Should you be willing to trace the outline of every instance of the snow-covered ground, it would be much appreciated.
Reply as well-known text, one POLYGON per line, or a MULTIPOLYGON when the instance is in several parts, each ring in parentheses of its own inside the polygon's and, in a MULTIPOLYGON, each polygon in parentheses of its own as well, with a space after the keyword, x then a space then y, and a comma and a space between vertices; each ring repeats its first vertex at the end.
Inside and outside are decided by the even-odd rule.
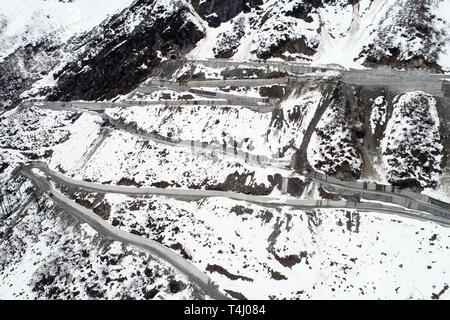
MULTIPOLYGON (((446 287, 447 264, 445 256, 450 242, 449 230, 432 223, 378 213, 359 213, 353 210, 296 210, 288 207, 270 208, 224 198, 213 198, 188 202, 154 196, 140 198, 114 194, 104 195, 76 193, 76 199, 82 203, 102 204, 109 222, 130 232, 157 240, 189 259, 219 284, 221 290, 237 297, 268 299, 295 298, 395 298, 432 299, 446 287)), ((93 114, 32 108, 10 111, 0 117, 2 160, 13 166, 37 157, 46 159, 52 168, 76 179, 109 184, 125 184, 182 188, 203 188, 220 185, 233 175, 244 176, 244 181, 237 182, 255 190, 259 186, 269 189, 273 186, 270 180, 280 171, 247 164, 238 159, 230 159, 209 153, 196 153, 188 148, 166 145, 147 140, 122 130, 102 126, 101 116, 93 114), (94 148, 96 152, 86 158, 94 148)), ((0 297, 82 297, 91 298, 101 292, 101 298, 118 298, 123 296, 123 290, 131 290, 134 298, 143 298, 147 293, 134 289, 142 284, 158 298, 185 298, 195 294, 190 286, 172 295, 167 285, 175 279, 187 284, 183 277, 169 271, 153 283, 132 274, 145 274, 145 270, 139 269, 141 258, 136 251, 130 253, 115 242, 106 247, 91 247, 97 236, 87 227, 63 227, 49 204, 35 214, 33 202, 13 232, 31 234, 23 252, 16 246, 8 247, 9 239, 1 249, 7 251, 0 273, 4 280, 0 297), (59 285, 75 265, 100 254, 103 249, 115 259, 122 249, 127 253, 117 263, 105 266, 97 260, 89 260, 89 267, 72 276, 73 285, 63 289, 59 285), (61 259, 62 253, 67 251, 66 240, 76 248, 68 260, 61 259), (117 279, 125 278, 121 284, 111 281, 112 276, 99 275, 98 270, 105 270, 117 279), (98 277, 95 283, 81 284, 86 275, 98 277), (54 225, 66 229, 67 235, 55 235, 54 225), (41 239, 33 229, 47 229, 41 239), (59 239, 55 245, 50 246, 47 237, 59 239), (85 258, 84 246, 93 251, 85 258)), ((287 146, 294 150, 300 147, 306 130, 322 99, 320 91, 307 91, 300 94, 294 93, 281 102, 280 109, 273 113, 263 114, 239 107, 219 107, 199 106, 186 108, 155 106, 108 110, 109 114, 129 124, 136 123, 139 128, 174 138, 207 142, 231 139, 243 144, 243 149, 256 153, 271 154, 287 146)), ((324 113, 311 140, 308 151, 312 165, 321 160, 331 167, 318 166, 330 170, 342 166, 344 161, 357 172, 361 165, 359 155, 352 141, 346 105, 337 99, 333 102, 324 113)), ((384 121, 388 122, 387 137, 399 139, 400 135, 391 132, 404 129, 395 122, 417 125, 415 113, 429 116, 422 122, 428 125, 427 137, 433 138, 439 124, 431 97, 418 92, 410 92, 399 97, 394 106, 394 116, 388 120, 382 97, 376 98, 369 115, 374 129, 384 121), (417 106, 412 115, 407 112, 410 99, 428 102, 417 106)), ((302 194, 304 198, 320 199, 320 193, 314 184, 302 194)), ((151 95, 152 99, 169 94, 171 99, 178 99, 180 94, 164 89, 151 95)), ((152 260, 149 269, 170 268, 152 260)), ((444 291, 440 298, 448 298, 448 291, 444 291)), ((272 196, 280 192, 274 188, 272 196)), ((286 152, 286 159, 293 154, 286 152)))
MULTIPOLYGON (((328 4, 323 8, 319 8, 318 12, 321 22, 324 23, 320 33, 320 44, 313 58, 315 63, 336 63, 346 67, 361 68, 361 61, 355 61, 366 43, 370 43, 373 38, 381 19, 396 1, 394 0, 377 0, 373 1, 367 0, 357 2, 354 7, 347 5, 342 8, 336 5, 328 4)), ((346 1, 340 1, 342 7, 346 1)))
POLYGON ((138 128, 148 132, 156 132, 164 136, 169 136, 173 138, 189 141, 216 142, 220 145, 224 143, 232 147, 235 140, 243 150, 255 154, 264 155, 275 158, 284 158, 289 161, 295 150, 299 148, 303 140, 303 135, 321 100, 322 96, 319 92, 312 91, 300 96, 292 95, 281 103, 279 115, 274 119, 272 113, 260 113, 245 108, 231 106, 227 107, 203 106, 173 107, 160 106, 140 107, 134 107, 123 109, 111 109, 106 112, 116 119, 120 119, 126 123, 135 123, 138 128), (285 146, 290 152, 283 153, 285 146))
MULTIPOLYGON (((199 201, 184 202, 157 196, 144 199, 138 199, 109 193, 103 200, 112 205, 108 219, 111 223, 130 232, 161 241, 189 259, 208 274, 221 290, 230 290, 251 299, 313 298, 366 299, 430 299, 447 285, 448 264, 446 256, 450 243, 449 229, 430 223, 376 213, 360 213, 350 210, 315 210, 306 212, 285 207, 274 209, 223 198, 211 198, 199 201)), ((446 291, 440 298, 448 298, 450 293, 446 291)))
MULTIPOLYGON (((98 298, 169 299, 204 298, 188 280, 166 263, 138 250, 103 238, 88 226, 76 222, 55 208, 51 200, 39 195, 39 203, 29 195, 32 189, 29 181, 14 192, 13 168, 31 160, 44 160, 53 169, 75 179, 107 184, 146 187, 225 190, 282 197, 280 176, 294 176, 294 171, 250 164, 242 160, 203 150, 154 142, 125 130, 126 125, 177 140, 213 143, 255 154, 282 159, 287 165, 304 142, 306 132, 327 92, 321 92, 322 80, 292 87, 233 87, 204 89, 250 97, 282 96, 279 108, 269 113, 256 112, 242 106, 155 106, 108 109, 105 113, 123 123, 122 130, 104 124, 99 114, 44 110, 36 107, 7 111, 0 116, 0 179, 3 195, 10 194, 13 205, 30 200, 23 210, 0 216, 0 298, 98 298)), ((111 224, 138 235, 156 240, 176 251, 206 273, 225 292, 235 298, 266 299, 331 299, 450 299, 448 287, 450 229, 433 223, 379 213, 329 209, 301 210, 288 207, 261 206, 241 201, 215 197, 196 201, 183 201, 161 196, 134 197, 117 194, 97 194, 56 186, 80 204, 91 207, 111 224)), ((423 21, 435 14, 430 25, 430 37, 419 36, 411 38, 416 26, 410 18, 421 15, 410 6, 412 0, 362 0, 353 6, 346 0, 333 1, 317 8, 302 0, 266 0, 260 7, 239 15, 215 28, 209 27, 186 1, 156 0, 151 8, 165 19, 182 7, 190 13, 180 14, 207 34, 188 55, 187 59, 229 58, 236 61, 261 58, 309 61, 314 64, 337 63, 347 67, 361 68, 367 57, 406 60, 416 58, 415 52, 436 61, 444 68, 450 68, 448 37, 448 1, 432 0, 423 21)), ((440 122, 433 97, 418 91, 399 94, 391 104, 389 94, 376 96, 367 106, 350 104, 352 98, 339 94, 322 116, 308 146, 308 161, 319 171, 349 179, 371 179, 359 176, 365 166, 372 166, 379 176, 372 179, 382 182, 406 178, 417 179, 427 194, 445 201, 450 199, 448 168, 441 173, 440 163, 444 153, 439 134, 440 122), (364 164, 364 137, 355 140, 356 114, 370 127, 364 129, 381 139, 380 158, 364 164)), ((0 63, 17 48, 47 39, 62 44, 75 35, 92 29, 108 16, 128 6, 132 0, 20 1, 4 0, 0 9, 0 63)), ((79 55, 89 60, 110 44, 103 35, 125 37, 144 21, 150 6, 137 7, 123 17, 124 21, 117 30, 107 24, 95 29, 95 33, 58 48, 54 56, 35 56, 37 80, 25 96, 57 83, 57 74, 71 61, 75 74, 79 55), (40 73, 38 63, 53 65, 48 72, 40 73), (98 45, 88 48, 92 38, 98 45)), ((215 68, 197 63, 187 63, 171 74, 162 73, 166 79, 219 79, 270 77, 282 74, 276 67, 254 67, 215 68)), ((161 100, 206 99, 190 92, 157 88, 150 94, 119 95, 125 99, 161 100)), ((317 184, 301 176, 291 187, 298 190, 297 197, 317 200, 326 196, 317 184)), ((148 70, 150 64, 140 63, 136 70, 148 70)), ((27 69, 19 58, 18 69, 27 69)), ((164 60, 160 48, 155 55, 164 60)))
MULTIPOLYGON (((1 162, 9 165, 9 172, 20 163, 25 163, 30 160, 43 159, 49 162, 52 167, 68 170, 75 167, 98 137, 102 120, 99 116, 88 114, 78 114, 74 112, 64 112, 41 109, 34 107, 21 110, 15 109, 7 112, 0 117, 0 132, 1 162)), ((3 177, 8 180, 8 175, 6 171, 3 177)))
POLYGON ((66 214, 55 208, 51 202, 41 199, 39 205, 33 200, 18 217, 14 216, 0 225, 1 238, 0 245, 0 299, 7 299, 163 299, 197 299, 205 297, 189 281, 186 277, 165 262, 154 258, 147 253, 115 241, 107 240, 86 224, 81 225, 66 214), (12 228, 5 227, 10 222, 18 221, 12 228))
MULTIPOLYGON (((245 183, 251 186, 262 184, 269 188, 268 176, 276 173, 273 169, 257 167, 244 163, 240 160, 220 156, 220 149, 215 155, 208 151, 203 155, 201 151, 194 152, 183 146, 176 148, 146 140, 140 139, 126 132, 113 132, 97 150, 81 171, 68 172, 74 174, 76 179, 84 180, 88 179, 95 182, 116 184, 123 179, 132 180, 140 186, 145 187, 165 185, 182 188, 203 188, 207 185, 211 186, 225 182, 229 175, 241 175, 248 176, 245 183)), ((61 167, 66 168, 65 163, 61 161, 61 167)))

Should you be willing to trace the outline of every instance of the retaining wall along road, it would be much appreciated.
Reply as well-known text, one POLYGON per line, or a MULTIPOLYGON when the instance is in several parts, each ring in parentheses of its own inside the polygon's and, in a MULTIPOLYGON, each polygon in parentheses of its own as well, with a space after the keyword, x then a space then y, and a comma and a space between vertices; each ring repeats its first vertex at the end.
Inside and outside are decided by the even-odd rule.
MULTIPOLYGON (((215 87, 238 86, 245 86, 249 87, 258 86, 265 86, 269 85, 294 83, 298 82, 296 77, 280 77, 282 78, 262 79, 239 79, 225 80, 221 79, 207 80, 194 80, 180 81, 158 80, 151 80, 146 84, 140 86, 140 88, 146 88, 155 86, 166 87, 170 88, 173 87, 215 87)), ((307 81, 306 77, 304 81, 307 81)))
POLYGON ((323 185, 328 189, 333 192, 344 194, 351 195, 356 193, 365 199, 393 203, 409 209, 423 211, 450 220, 450 204, 438 200, 422 194, 401 189, 394 186, 363 182, 349 181, 344 181, 315 171, 310 168, 309 171, 309 176, 314 180, 323 185))

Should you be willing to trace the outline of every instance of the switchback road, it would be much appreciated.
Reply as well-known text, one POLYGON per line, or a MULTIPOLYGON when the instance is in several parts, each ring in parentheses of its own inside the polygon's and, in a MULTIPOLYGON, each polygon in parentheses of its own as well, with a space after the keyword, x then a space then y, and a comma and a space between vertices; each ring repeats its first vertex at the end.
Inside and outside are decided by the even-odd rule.
POLYGON ((55 202, 59 206, 66 212, 91 226, 101 234, 109 238, 144 249, 168 262, 183 273, 194 283, 204 290, 205 293, 215 299, 225 300, 229 298, 220 292, 217 288, 205 274, 185 259, 170 249, 153 240, 130 233, 115 227, 114 227, 93 212, 76 203, 56 190, 49 181, 34 173, 32 169, 36 167, 43 169, 40 165, 32 165, 21 168, 23 175, 31 179, 40 191, 49 195, 55 202))

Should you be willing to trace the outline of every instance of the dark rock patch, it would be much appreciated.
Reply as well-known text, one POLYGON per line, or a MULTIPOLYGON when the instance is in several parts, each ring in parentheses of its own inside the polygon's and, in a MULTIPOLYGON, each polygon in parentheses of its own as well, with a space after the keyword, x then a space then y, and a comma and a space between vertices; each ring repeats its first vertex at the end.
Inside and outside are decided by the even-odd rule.
POLYGON ((271 278, 278 281, 283 280, 287 280, 287 277, 283 275, 277 271, 270 270, 271 276, 271 278))
POLYGON ((207 21, 210 27, 217 27, 223 22, 228 21, 236 16, 242 12, 248 12, 252 8, 262 4, 264 2, 261 0, 226 0, 228 1, 218 0, 203 1, 197 0, 191 0, 190 2, 199 15, 206 21, 207 21))
POLYGON ((88 209, 92 209, 92 205, 94 205, 89 201, 85 199, 81 199, 77 197, 76 199, 75 197, 75 202, 88 209))
POLYGON ((445 284, 443 289, 438 293, 437 294, 435 293, 432 294, 431 299, 436 300, 438 300, 442 294, 443 294, 448 290, 449 286, 448 284, 445 284))
POLYGON ((270 194, 273 190, 274 186, 267 187, 263 184, 257 184, 247 185, 246 182, 248 177, 253 178, 255 172, 239 174, 236 170, 234 173, 227 176, 225 182, 214 185, 206 185, 205 188, 207 190, 230 191, 247 194, 256 195, 266 195, 270 194))
POLYGON ((123 226, 123 223, 116 217, 114 217, 112 223, 112 225, 116 227, 117 226, 123 226))
POLYGON ((170 245, 170 249, 171 248, 175 250, 180 252, 183 257, 187 260, 192 260, 192 256, 190 256, 184 248, 182 244, 177 242, 177 243, 170 245))
POLYGON ((159 290, 155 288, 152 289, 148 291, 145 289, 143 289, 144 297, 147 300, 153 299, 159 292, 159 290))
POLYGON ((303 182, 301 179, 297 178, 288 178, 287 189, 287 193, 291 195, 292 196, 301 196, 307 183, 303 182))
POLYGON ((141 209, 142 207, 146 205, 146 202, 141 200, 135 200, 128 205, 128 209, 132 211, 137 211, 141 209))
POLYGON ((43 288, 52 284, 56 278, 56 276, 54 275, 48 275, 42 274, 40 280, 35 283, 33 288, 32 291, 34 292, 38 291, 42 291, 43 288))
POLYGON ((171 185, 167 182, 165 181, 158 181, 160 182, 155 182, 151 184, 153 186, 157 188, 166 188, 170 186, 171 185))
POLYGON ((212 272, 216 272, 225 276, 232 280, 236 280, 240 279, 246 281, 253 282, 253 279, 244 276, 236 275, 232 274, 229 272, 224 268, 218 265, 210 265, 209 263, 206 269, 206 270, 212 273, 212 272))
POLYGON ((169 290, 171 294, 177 293, 183 290, 188 286, 181 281, 171 280, 168 285, 169 290))
POLYGON ((295 265, 301 261, 302 261, 299 256, 292 254, 288 256, 284 257, 280 257, 274 253, 275 259, 284 266, 290 268, 294 265, 295 265))
POLYGON ((310 46, 308 42, 307 38, 303 36, 299 38, 293 38, 288 34, 286 34, 284 39, 279 40, 278 42, 273 44, 265 50, 260 52, 256 52, 258 59, 268 59, 272 57, 283 57, 284 52, 303 54, 307 56, 312 56, 316 51, 318 45, 310 46))
POLYGON ((245 206, 237 205, 230 209, 232 213, 233 212, 237 214, 236 215, 251 214, 253 213, 253 209, 244 207, 245 206))
POLYGON ((273 175, 268 175, 268 180, 272 185, 277 187, 278 190, 281 190, 282 184, 282 176, 279 174, 277 173, 273 175))
POLYGON ((95 213, 105 220, 108 220, 110 215, 111 209, 111 205, 105 201, 103 200, 100 204, 96 206, 93 210, 95 213))
POLYGON ((256 217, 263 219, 262 220, 266 223, 269 223, 273 217, 273 216, 272 212, 271 212, 267 210, 264 211, 256 217))
POLYGON ((314 10, 312 9, 317 8, 323 5, 321 0, 312 0, 308 1, 304 1, 296 3, 291 10, 286 12, 286 16, 291 16, 296 18, 301 19, 309 23, 313 21, 313 19, 308 15, 314 10))
POLYGON ((271 86, 261 87, 259 90, 259 94, 263 97, 278 99, 280 99, 284 98, 286 91, 286 87, 278 85, 273 85, 271 86))
POLYGON ((117 182, 117 185, 130 186, 140 187, 142 186, 133 179, 125 178, 126 177, 122 178, 117 182))
POLYGON ((195 98, 191 95, 189 94, 183 94, 185 95, 181 95, 178 99, 179 100, 191 100, 195 98))
POLYGON ((2 174, 5 170, 5 169, 9 167, 9 164, 7 163, 1 163, 0 168, 0 174, 2 174))
POLYGON ((98 298, 99 299, 104 297, 104 292, 100 291, 99 289, 94 286, 89 286, 86 288, 86 292, 90 297, 94 298, 98 298))

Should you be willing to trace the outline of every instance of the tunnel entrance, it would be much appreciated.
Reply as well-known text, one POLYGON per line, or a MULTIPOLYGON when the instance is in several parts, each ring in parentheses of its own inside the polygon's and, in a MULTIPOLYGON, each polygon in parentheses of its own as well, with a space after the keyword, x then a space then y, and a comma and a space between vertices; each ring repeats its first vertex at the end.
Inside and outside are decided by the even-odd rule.
POLYGON ((178 56, 177 51, 173 50, 172 50, 168 52, 168 59, 173 60, 177 60, 178 58, 178 56))

